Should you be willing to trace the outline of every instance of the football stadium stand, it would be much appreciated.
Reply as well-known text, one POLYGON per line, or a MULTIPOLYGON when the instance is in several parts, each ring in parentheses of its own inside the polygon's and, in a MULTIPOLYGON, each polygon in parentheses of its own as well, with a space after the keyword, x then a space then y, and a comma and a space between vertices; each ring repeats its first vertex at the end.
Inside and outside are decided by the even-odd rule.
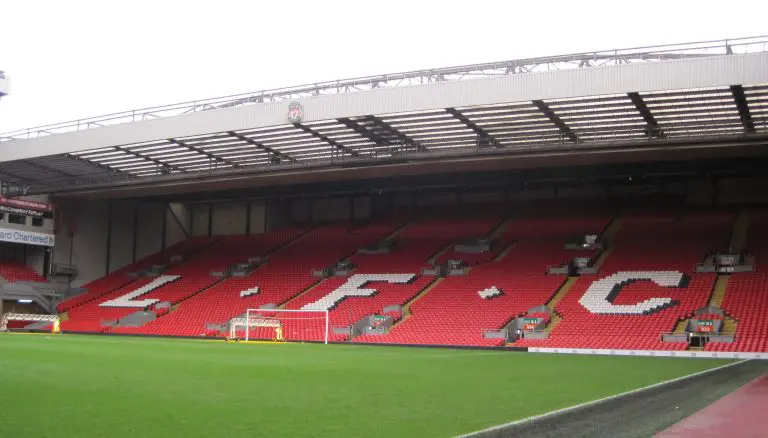
POLYGON ((21 255, 36 269, 11 261, 0 262, 0 294, 36 283, 44 310, 58 311, 64 332, 222 338, 234 335, 279 340, 344 342, 520 348, 768 352, 768 216, 765 212, 768 157, 768 37, 758 37, 504 61, 326 82, 129 111, 1 134, 0 198, 16 201, 0 213, 0 241, 38 247, 21 255), (26 208, 39 201, 47 208, 27 219, 26 208), (317 324, 320 318, 331 327, 328 333, 317 324), (288 318, 312 311, 316 316, 288 318), (51 273, 47 281, 34 271, 51 273))
POLYGON ((765 260, 768 255, 768 213, 752 214, 747 246, 758 260, 756 272, 730 273, 724 298, 721 306, 725 311, 727 316, 734 318, 737 323, 736 332, 736 340, 732 343, 710 343, 705 346, 705 350, 716 351, 768 351, 768 267, 758 261, 765 260))
POLYGON ((546 340, 522 340, 518 345, 572 348, 634 349, 686 349, 687 343, 662 343, 659 333, 673 330, 678 320, 691 317, 694 311, 707 305, 717 274, 705 273, 693 273, 693 268, 705 255, 727 245, 733 217, 726 215, 703 215, 677 217, 667 214, 623 218, 622 228, 616 236, 612 252, 601 268, 600 277, 612 279, 603 283, 590 277, 580 278, 567 295, 555 308, 563 319, 546 340), (636 303, 649 303, 659 297, 669 297, 672 301, 641 310, 636 308, 636 303), (595 294, 599 299, 596 306, 585 307, 587 294, 601 287, 603 294, 595 294), (641 281, 649 278, 637 278, 647 272, 662 273, 669 281, 641 281), (612 293, 616 295, 611 304, 602 299, 612 293))
MULTIPOLYGON (((85 292, 58 305, 69 317, 61 326, 68 331, 185 336, 226 336, 225 324, 253 308, 330 309, 331 341, 464 346, 499 346, 657 350, 684 350, 690 348, 688 340, 664 341, 661 337, 711 303, 718 277, 730 277, 721 305, 725 314, 697 318, 738 322, 734 342, 709 342, 707 351, 768 351, 766 275, 763 268, 753 272, 725 274, 695 271, 695 267, 710 254, 727 249, 737 215, 719 211, 681 211, 661 208, 640 213, 629 209, 615 214, 595 208, 575 212, 566 206, 513 209, 500 206, 463 211, 443 211, 361 225, 346 223, 290 228, 254 236, 234 236, 189 240, 87 285, 85 292), (514 339, 485 336, 487 332, 502 330, 517 318, 537 318, 545 338, 523 336, 514 339), (372 315, 392 316, 392 325, 375 332, 343 330, 372 315), (579 257, 598 263, 596 274, 547 271, 554 266, 565 266, 579 257), (574 236, 606 236, 605 247, 565 248, 574 236), (491 243, 479 253, 464 253, 460 245, 478 241, 491 243), (468 259, 456 273, 436 272, 446 262, 468 259), (129 317, 139 310, 153 313, 150 319, 135 325, 129 317), (250 260, 252 269, 235 276, 229 269, 250 260), (374 292, 359 294, 361 286, 374 292), (385 246, 384 251, 364 251, 385 246), (608 240, 608 229, 616 233, 608 240)), ((754 213, 747 245, 758 259, 768 254, 763 236, 768 232, 768 215, 754 213)), ((322 340, 322 330, 304 332, 300 340, 322 340)), ((286 334, 298 333, 297 322, 286 323, 286 334)), ((268 338, 270 330, 260 330, 268 338)))

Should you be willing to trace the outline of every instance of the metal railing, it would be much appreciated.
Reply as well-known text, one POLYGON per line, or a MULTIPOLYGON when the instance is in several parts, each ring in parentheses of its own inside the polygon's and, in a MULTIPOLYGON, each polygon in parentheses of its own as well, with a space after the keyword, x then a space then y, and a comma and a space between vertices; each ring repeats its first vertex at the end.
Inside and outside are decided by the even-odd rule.
POLYGON ((754 37, 609 50, 477 64, 453 67, 421 70, 315 83, 185 102, 139 109, 23 129, 0 134, 0 142, 32 138, 105 126, 180 115, 197 112, 259 103, 285 101, 313 96, 330 95, 431 83, 457 81, 479 78, 557 70, 563 70, 635 63, 664 61, 733 54, 768 52, 768 36, 754 37))

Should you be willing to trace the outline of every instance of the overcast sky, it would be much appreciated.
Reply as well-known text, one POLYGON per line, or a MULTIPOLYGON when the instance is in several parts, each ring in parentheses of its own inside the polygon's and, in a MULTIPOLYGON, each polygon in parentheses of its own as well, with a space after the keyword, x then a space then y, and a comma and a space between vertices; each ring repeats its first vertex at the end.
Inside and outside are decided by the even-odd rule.
POLYGON ((630 1, 392 0, 381 2, 349 1, 289 1, 107 0, 0 0, 0 67, 11 79, 11 94, 0 102, 0 133, 12 130, 143 107, 300 84, 374 74, 565 53, 768 34, 768 1, 654 0, 630 1))

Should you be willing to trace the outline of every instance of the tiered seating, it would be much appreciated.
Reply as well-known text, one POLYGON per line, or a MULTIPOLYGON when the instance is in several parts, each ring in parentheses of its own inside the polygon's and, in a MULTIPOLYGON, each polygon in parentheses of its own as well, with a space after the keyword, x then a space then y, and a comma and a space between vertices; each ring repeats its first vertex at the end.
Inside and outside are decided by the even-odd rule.
POLYGON ((726 312, 738 320, 735 343, 708 343, 704 348, 709 351, 731 351, 768 352, 768 286, 768 272, 762 272, 733 274, 730 279, 722 305, 726 312))
MULTIPOLYGON (((601 232, 609 223, 610 214, 594 213, 574 218, 573 208, 535 208, 518 211, 490 253, 474 255, 458 254, 445 248, 465 239, 483 237, 500 224, 506 215, 501 208, 494 211, 480 209, 472 214, 440 212, 432 216, 423 216, 402 228, 393 239, 392 253, 361 255, 357 251, 391 235, 402 222, 391 220, 363 225, 336 224, 320 226, 311 232, 298 228, 257 236, 192 240, 90 284, 88 292, 60 305, 71 318, 62 324, 64 331, 102 331, 101 321, 119 319, 139 309, 135 307, 105 307, 99 305, 152 283, 152 278, 129 279, 127 273, 168 261, 171 255, 186 254, 185 262, 163 273, 179 278, 134 300, 153 300, 147 307, 160 317, 142 327, 113 329, 119 333, 198 336, 220 334, 205 325, 225 323, 252 308, 271 303, 295 310, 311 307, 330 308, 331 327, 345 327, 368 315, 382 314, 387 305, 405 305, 429 286, 429 291, 409 305, 409 316, 388 312, 398 322, 388 334, 357 336, 355 342, 495 346, 502 341, 483 338, 483 330, 497 330, 532 307, 547 303, 566 280, 565 276, 545 274, 548 266, 565 263, 574 257, 598 255, 595 250, 564 250, 566 238, 601 232), (439 262, 459 258, 473 266, 467 276, 438 279, 420 275, 431 258, 439 262), (267 263, 246 276, 218 281, 210 272, 225 269, 250 257, 269 255, 267 263), (350 277, 321 279, 312 275, 312 270, 331 266, 341 260, 350 260, 355 267, 350 277), (366 278, 375 279, 373 294, 360 291, 366 278), (366 296, 331 295, 346 284, 349 293, 366 296), (154 303, 168 301, 175 307, 158 309, 154 303), (506 248, 505 256, 495 259, 506 248)), ((680 320, 692 317, 695 310, 708 305, 716 274, 694 274, 693 267, 707 254, 727 246, 734 217, 729 214, 690 212, 682 217, 675 212, 661 211, 651 214, 623 213, 622 226, 597 277, 581 277, 557 304, 558 322, 547 340, 520 340, 514 345, 571 348, 650 349, 686 349, 687 343, 661 343, 661 332, 671 332, 680 320)), ((768 258, 768 216, 753 218, 749 245, 758 259, 759 272, 732 275, 721 307, 739 322, 736 343, 707 345, 706 350, 768 351, 768 272, 759 263, 768 258)), ((322 339, 322 325, 287 320, 283 327, 287 338, 322 339)), ((265 328, 253 333, 271 337, 275 329, 265 328)), ((331 330, 331 340, 346 339, 331 330)), ((585 206, 578 211, 595 211, 591 206, 585 206)))
MULTIPOLYGON (((230 236, 220 238, 204 252, 191 256, 188 261, 167 271, 164 275, 179 276, 178 280, 145 295, 141 299, 168 303, 174 305, 217 283, 219 279, 213 276, 212 272, 226 270, 237 263, 245 262, 251 257, 262 256, 299 236, 305 230, 297 229, 287 229, 260 236, 230 236)), ((140 333, 151 332, 142 327, 120 327, 112 331, 123 333, 140 333)), ((167 309, 151 308, 158 315, 166 315, 167 309)), ((126 311, 122 316, 126 316, 132 311, 126 311)))
MULTIPOLYGON (((352 254, 361 247, 370 245, 392 233, 397 226, 395 222, 388 221, 350 229, 347 225, 326 226, 314 231, 271 256, 265 266, 259 268, 246 277, 227 279, 206 291, 183 302, 177 310, 134 331, 138 333, 167 334, 195 336, 205 333, 205 324, 224 323, 243 313, 249 308, 256 308, 267 303, 282 304, 319 281, 311 273, 312 269, 327 267, 352 254), (258 293, 241 298, 241 291, 258 287, 258 293)), ((251 249, 256 252, 260 248, 266 253, 266 246, 259 244, 251 249)))
MULTIPOLYGON (((331 325, 335 327, 347 326, 369 315, 381 313, 387 305, 403 305, 431 283, 434 278, 420 276, 422 269, 429 266, 427 260, 460 238, 484 236, 500 223, 503 217, 501 213, 478 214, 468 214, 452 218, 437 218, 432 216, 421 218, 408 225, 394 240, 394 250, 387 254, 365 255, 357 255, 351 258, 352 263, 357 267, 354 273, 358 275, 375 274, 410 275, 415 278, 407 283, 376 282, 371 287, 378 291, 376 295, 364 297, 349 297, 338 303, 330 314, 331 325)), ((297 309, 318 301, 346 283, 346 278, 330 279, 293 302, 287 307, 297 309)), ((318 307, 327 307, 319 303, 318 307)))
POLYGON ((30 282, 47 282, 47 279, 36 272, 25 264, 15 260, 0 260, 0 276, 10 283, 21 282, 25 281, 30 282))
POLYGON ((545 275, 547 265, 560 264, 577 255, 593 255, 593 251, 568 251, 563 248, 566 237, 602 230, 608 222, 608 217, 559 219, 544 219, 540 217, 528 216, 511 222, 502 238, 502 246, 516 241, 512 248, 502 260, 473 268, 469 276, 445 278, 426 295, 410 306, 411 317, 398 324, 387 336, 362 336, 356 340, 364 342, 412 343, 436 345, 498 345, 501 341, 484 339, 483 330, 501 328, 515 317, 521 315, 530 308, 547 302, 564 281, 564 277, 545 275), (493 286, 501 290, 504 294, 486 299, 481 298, 478 292, 493 286))
POLYGON ((700 262, 706 254, 727 245, 733 219, 732 215, 704 214, 679 218, 663 212, 657 216, 624 217, 622 228, 615 240, 613 250, 603 265, 598 278, 583 277, 579 279, 555 310, 564 318, 554 329, 547 340, 522 340, 515 345, 574 348, 641 349, 686 349, 687 343, 662 343, 660 334, 672 331, 680 319, 691 317, 695 310, 707 305, 716 276, 712 274, 692 274, 694 264, 700 262), (596 300, 589 290, 607 297, 611 290, 599 291, 603 287, 613 287, 609 279, 618 281, 638 276, 639 281, 626 283, 612 302, 615 307, 604 304, 604 300, 596 300), (647 272, 664 271, 653 276, 660 283, 670 285, 680 283, 687 275, 690 279, 686 287, 664 287, 650 281, 642 281, 642 277, 648 277, 647 272), (664 297, 670 300, 653 300, 664 297))
POLYGON ((111 292, 126 286, 132 282, 134 278, 128 277, 129 273, 146 269, 158 264, 168 264, 172 256, 186 256, 210 245, 213 239, 205 237, 201 238, 194 238, 180 243, 160 252, 145 258, 133 264, 117 270, 106 276, 95 280, 85 285, 85 292, 58 303, 57 310, 61 313, 66 312, 73 308, 102 297, 111 292))
POLYGON ((97 332, 106 330, 101 325, 102 321, 116 320, 132 312, 124 308, 104 307, 99 307, 99 304, 105 301, 116 299, 134 290, 150 284, 155 278, 144 277, 130 282, 126 285, 103 295, 99 299, 83 303, 75 307, 70 308, 68 312, 68 320, 62 322, 61 326, 62 330, 69 331, 78 331, 97 332))
POLYGON ((709 343, 705 346, 705 350, 712 351, 731 351, 768 352, 768 214, 763 213, 753 215, 749 231, 747 249, 752 252, 756 259, 756 272, 750 273, 737 273, 731 275, 721 307, 725 310, 727 314, 737 320, 736 341, 732 343, 709 343))

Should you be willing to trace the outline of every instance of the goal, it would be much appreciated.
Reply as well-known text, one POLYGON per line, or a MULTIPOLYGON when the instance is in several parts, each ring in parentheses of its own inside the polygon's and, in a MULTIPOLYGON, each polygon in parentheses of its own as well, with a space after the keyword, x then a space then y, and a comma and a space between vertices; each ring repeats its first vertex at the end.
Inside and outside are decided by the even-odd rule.
POLYGON ((5 313, 0 321, 0 332, 8 331, 8 323, 12 321, 19 321, 29 323, 39 323, 39 327, 36 329, 43 330, 49 327, 53 333, 59 333, 59 327, 60 319, 58 315, 40 314, 29 314, 5 313))
POLYGON ((230 339, 259 340, 265 340, 279 342, 291 341, 300 342, 321 342, 327 344, 329 337, 329 312, 325 310, 300 310, 278 309, 248 309, 243 317, 233 319, 230 324, 230 339))

